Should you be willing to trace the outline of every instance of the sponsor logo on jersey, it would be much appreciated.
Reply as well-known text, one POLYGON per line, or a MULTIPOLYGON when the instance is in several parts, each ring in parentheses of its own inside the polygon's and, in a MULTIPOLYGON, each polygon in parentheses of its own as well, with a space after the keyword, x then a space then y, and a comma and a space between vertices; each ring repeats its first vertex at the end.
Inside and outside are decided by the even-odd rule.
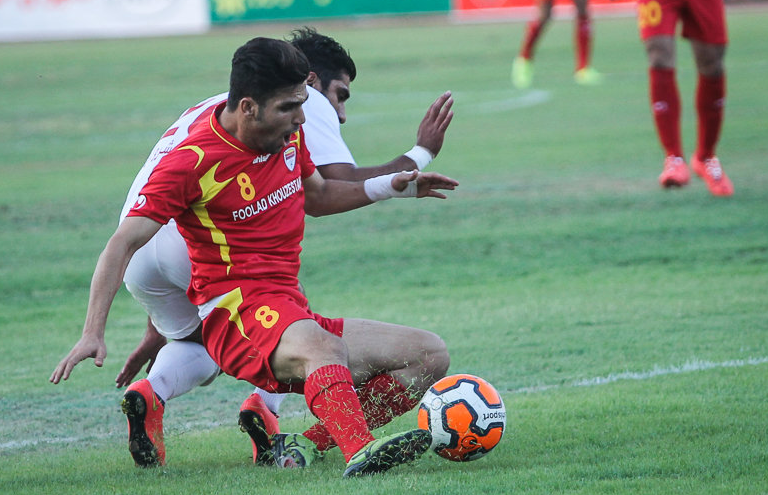
POLYGON ((270 158, 271 154, 266 154, 268 155, 262 155, 255 158, 254 158, 252 163, 254 164, 258 164, 266 162, 269 158, 270 158))
POLYGON ((139 195, 135 203, 134 204, 133 209, 141 209, 146 204, 147 200, 145 196, 143 195, 139 195))
POLYGON ((232 217, 234 221, 239 221, 246 220, 252 217, 268 210, 268 209, 278 205, 298 192, 302 189, 302 179, 297 177, 265 196, 254 201, 243 208, 232 211, 232 217))
POLYGON ((283 157, 285 164, 289 171, 293 171, 295 167, 296 161, 297 152, 295 147, 290 147, 284 150, 283 157))

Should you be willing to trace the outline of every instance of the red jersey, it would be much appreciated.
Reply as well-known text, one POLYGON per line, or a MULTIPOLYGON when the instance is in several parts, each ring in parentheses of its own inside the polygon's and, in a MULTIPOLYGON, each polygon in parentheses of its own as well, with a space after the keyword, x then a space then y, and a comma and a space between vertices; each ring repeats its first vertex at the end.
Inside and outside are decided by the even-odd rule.
POLYGON ((224 108, 225 102, 202 113, 189 135, 180 145, 164 157, 153 171, 128 216, 144 216, 164 224, 174 217, 186 242, 192 267, 192 276, 187 295, 194 304, 202 304, 235 288, 240 280, 249 279, 293 287, 298 284, 299 258, 304 229, 304 200, 303 181, 313 173, 315 168, 304 142, 303 130, 299 130, 279 153, 272 155, 251 150, 223 129, 216 118, 224 108))

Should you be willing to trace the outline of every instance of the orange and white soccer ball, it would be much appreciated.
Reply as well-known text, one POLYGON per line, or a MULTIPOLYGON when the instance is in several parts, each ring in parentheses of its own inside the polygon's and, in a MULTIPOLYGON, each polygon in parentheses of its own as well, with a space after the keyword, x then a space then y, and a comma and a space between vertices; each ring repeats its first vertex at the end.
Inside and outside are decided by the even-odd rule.
POLYGON ((469 461, 481 458, 492 450, 500 441, 506 426, 506 413, 504 404, 498 392, 484 379, 468 374, 458 374, 445 377, 436 382, 426 393, 420 403, 418 413, 418 428, 431 431, 432 437, 431 449, 442 457, 454 461, 469 461))

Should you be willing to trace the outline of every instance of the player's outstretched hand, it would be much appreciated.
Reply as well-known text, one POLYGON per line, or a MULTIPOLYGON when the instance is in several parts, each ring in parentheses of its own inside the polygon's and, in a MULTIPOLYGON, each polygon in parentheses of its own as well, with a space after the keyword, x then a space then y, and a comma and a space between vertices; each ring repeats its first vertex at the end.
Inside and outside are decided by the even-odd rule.
POLYGON ((89 357, 94 359, 94 363, 97 367, 101 367, 107 354, 107 350, 104 340, 92 337, 88 337, 84 335, 76 344, 65 358, 61 360, 48 380, 57 385, 62 379, 67 380, 74 366, 89 357))
POLYGON ((446 91, 432 103, 419 126, 417 133, 417 140, 416 144, 428 149, 436 157, 441 149, 443 144, 445 133, 452 119, 454 114, 451 108, 454 101, 450 91, 446 91))
POLYGON ((410 182, 415 180, 417 185, 417 192, 416 197, 420 198, 425 197, 432 197, 446 200, 446 196, 437 190, 453 190, 460 184, 455 180, 435 172, 421 172, 414 170, 412 171, 402 172, 392 177, 392 187, 398 191, 404 191, 410 182))
POLYGON ((126 361, 122 369, 115 379, 116 387, 121 388, 130 384, 144 365, 147 364, 146 373, 149 373, 155 361, 157 354, 167 341, 164 337, 155 332, 151 333, 148 330, 143 339, 129 356, 126 361))

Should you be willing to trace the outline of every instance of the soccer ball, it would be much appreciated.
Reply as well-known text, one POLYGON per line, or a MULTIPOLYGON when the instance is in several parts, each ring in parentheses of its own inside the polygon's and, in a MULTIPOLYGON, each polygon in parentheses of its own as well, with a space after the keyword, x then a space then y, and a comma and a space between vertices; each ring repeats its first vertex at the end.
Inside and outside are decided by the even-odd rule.
POLYGON ((454 461, 469 461, 481 458, 492 450, 501 440, 506 424, 506 413, 504 404, 498 392, 484 379, 468 374, 458 374, 445 377, 435 383, 426 393, 420 403, 418 413, 418 428, 431 431, 432 437, 431 449, 442 457, 454 461))

